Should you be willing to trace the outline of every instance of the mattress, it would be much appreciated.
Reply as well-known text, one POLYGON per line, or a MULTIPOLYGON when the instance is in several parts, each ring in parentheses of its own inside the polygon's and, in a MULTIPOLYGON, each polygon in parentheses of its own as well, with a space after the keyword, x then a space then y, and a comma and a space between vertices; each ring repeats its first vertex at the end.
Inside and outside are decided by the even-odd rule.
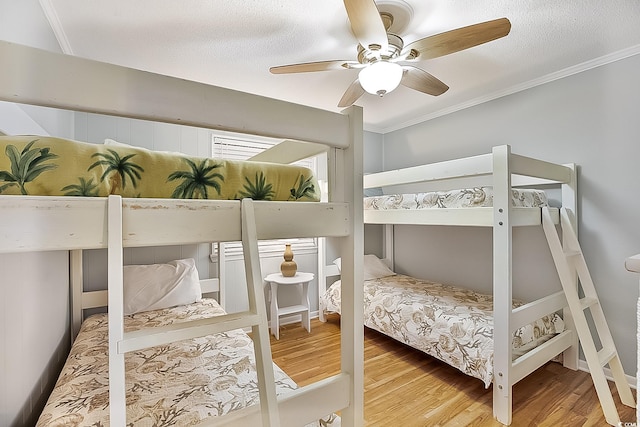
MULTIPOLYGON (((493 379, 493 336, 492 297, 469 290, 398 274, 364 282, 364 325, 369 327, 430 355, 458 369, 466 374, 481 379, 488 388, 493 379)), ((551 314, 517 330, 513 337, 514 357, 524 353, 564 330, 564 321, 556 314, 551 314)), ((340 313, 340 280, 332 284, 320 301, 320 310, 340 313)), ((522 306, 523 302, 514 300, 513 307, 522 306)))
MULTIPOLYGON (((386 195, 369 197, 364 198, 364 209, 377 210, 418 209, 441 208, 491 207, 493 203, 493 192, 492 187, 476 187, 474 188, 422 193, 386 195)), ((546 194, 543 190, 527 189, 512 189, 512 207, 540 207, 548 205, 546 194)))
MULTIPOLYGON (((153 426, 181 426, 192 425, 209 416, 218 416, 259 402, 253 345, 249 336, 241 330, 237 330, 132 352, 125 355, 127 402, 127 424, 138 427, 153 426)), ((108 387, 108 327, 106 314, 99 314, 85 320, 52 393, 36 426, 109 426, 108 387)), ((131 331, 144 327, 157 326, 220 315, 225 313, 215 300, 204 299, 200 302, 171 308, 145 312, 125 317, 125 331, 131 331)), ((277 394, 283 394, 297 388, 296 383, 274 364, 277 394)), ((339 416, 331 415, 311 426, 340 426, 339 416)))
POLYGON ((0 136, 0 195, 24 195, 104 197, 113 194, 128 197, 231 200, 246 198, 257 200, 292 201, 320 201, 319 187, 316 179, 308 168, 270 163, 193 157, 178 153, 153 151, 112 141, 108 144, 94 144, 52 137, 24 136, 0 136))

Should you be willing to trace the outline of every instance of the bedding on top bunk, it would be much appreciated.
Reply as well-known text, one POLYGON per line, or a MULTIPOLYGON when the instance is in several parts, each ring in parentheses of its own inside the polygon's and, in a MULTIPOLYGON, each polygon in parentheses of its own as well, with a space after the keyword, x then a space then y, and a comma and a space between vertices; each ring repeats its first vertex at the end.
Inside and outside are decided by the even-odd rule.
MULTIPOLYGON (((221 416, 231 411, 255 404, 259 401, 252 339, 240 329, 133 352, 125 354, 127 405, 127 426, 181 426, 192 425, 209 416, 221 416)), ((75 341, 61 374, 38 422, 36 427, 70 426, 109 426, 108 357, 108 323, 106 314, 98 314, 83 321, 80 333, 75 341)), ((204 299, 195 303, 139 313, 125 317, 125 331, 131 331, 145 327, 165 325, 224 314, 224 310, 213 299, 204 299)), ((277 395, 297 388, 296 384, 274 363, 277 395)), ((340 426, 340 418, 333 414, 309 426, 340 426)))
MULTIPOLYGON (((364 202, 364 209, 376 210, 414 209, 445 208, 493 207, 493 187, 474 187, 474 188, 407 194, 382 195, 365 197, 364 202)), ((537 207, 548 206, 546 194, 543 190, 527 189, 512 189, 512 207, 537 207)))
MULTIPOLYGON (((364 302, 364 325, 443 361, 470 376, 481 379, 488 388, 493 380, 493 337, 492 296, 478 293, 468 289, 463 289, 394 273, 383 265, 376 266, 376 271, 367 273, 367 261, 365 261, 364 302)), ((512 341, 514 358, 525 353, 564 330, 564 321, 556 314, 545 316, 533 323, 520 328, 515 332, 512 341)), ((320 299, 320 311, 340 313, 341 281, 337 280, 320 299)), ((514 300, 513 308, 523 305, 522 301, 514 300)))
POLYGON ((320 201, 320 192, 316 179, 308 168, 270 163, 194 157, 176 153, 154 151, 119 143, 94 144, 52 137, 36 136, 0 136, 0 195, 88 196, 105 196, 116 194, 126 197, 229 200, 247 198, 258 200, 291 201, 320 201))

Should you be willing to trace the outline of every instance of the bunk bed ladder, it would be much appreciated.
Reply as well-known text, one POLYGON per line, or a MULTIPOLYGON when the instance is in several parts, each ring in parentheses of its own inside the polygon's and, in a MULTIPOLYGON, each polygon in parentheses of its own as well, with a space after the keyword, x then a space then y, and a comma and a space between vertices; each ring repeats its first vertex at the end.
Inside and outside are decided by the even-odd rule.
POLYGON ((618 393, 623 404, 635 408, 635 401, 628 383, 600 303, 574 228, 575 218, 570 209, 561 208, 560 215, 564 244, 561 243, 549 210, 546 206, 542 211, 542 219, 543 227, 575 325, 591 376, 607 422, 612 425, 620 425, 620 420, 604 370, 605 365, 609 365, 618 393), (585 314, 589 309, 595 328, 595 332, 601 344, 601 349, 598 351, 585 314), (579 289, 581 289, 584 296, 580 298, 579 289), (576 280, 576 275, 579 280, 579 286, 576 280))
MULTIPOLYGON (((271 352, 266 306, 261 275, 253 201, 245 198, 241 203, 241 229, 249 304, 249 310, 236 316, 225 322, 222 316, 218 317, 221 325, 216 332, 222 332, 243 327, 251 327, 254 344, 262 426, 269 427, 279 427, 280 420, 271 352)), ((150 346, 149 342, 129 344, 124 334, 123 281, 123 238, 122 200, 120 196, 108 196, 108 241, 109 359, 109 382, 110 426, 126 426, 125 353, 139 347, 144 348, 150 346)), ((233 411, 234 417, 224 417, 206 420, 202 424, 225 425, 238 425, 237 417, 243 410, 233 411)), ((185 337, 174 335, 174 341, 185 337)), ((183 329, 190 326, 185 321, 183 329)), ((145 333, 153 334, 152 328, 145 333)))
POLYGON ((275 382, 270 344, 270 339, 266 305, 260 265, 255 218, 253 203, 252 199, 243 199, 241 203, 242 239, 244 260, 249 301, 249 311, 253 314, 257 314, 258 321, 252 325, 252 337, 254 345, 262 421, 262 425, 266 427, 276 427, 280 425, 280 421, 277 398, 275 390, 275 382))

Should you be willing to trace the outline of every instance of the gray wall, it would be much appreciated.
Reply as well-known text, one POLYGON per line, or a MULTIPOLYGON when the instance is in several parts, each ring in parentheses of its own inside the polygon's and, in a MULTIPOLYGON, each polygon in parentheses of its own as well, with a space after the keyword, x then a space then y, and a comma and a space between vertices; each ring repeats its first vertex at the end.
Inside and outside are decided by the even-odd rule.
MULTIPOLYGON (((378 172, 383 170, 384 140, 384 136, 380 134, 369 132, 365 132, 364 137, 363 162, 364 174, 378 172)), ((381 258, 385 255, 380 244, 383 238, 384 230, 382 225, 364 225, 365 232, 364 247, 365 254, 374 254, 381 258)))
MULTIPOLYGON (((66 357, 70 342, 68 323, 68 252, 35 253, 0 255, 0 386, 0 426, 27 426, 34 425, 66 357)), ((59 52, 59 47, 37 0, 0 0, 0 40, 4 40, 59 52)), ((69 136, 71 132, 72 116, 69 112, 59 112, 49 109, 2 103, 0 107, 0 129, 8 132, 29 134, 54 133, 60 136, 69 136)))
MULTIPOLYGON (((0 0, 0 40, 26 45, 55 52, 61 53, 61 49, 45 16, 38 0, 0 0)), ((15 107, 28 115, 27 119, 33 119, 46 133, 62 137, 70 137, 72 130, 72 113, 47 108, 24 105, 16 105, 15 107)), ((20 118, 11 116, 10 118, 13 123, 0 123, 0 129, 8 133, 29 132, 30 128, 22 130, 14 125, 20 118)), ((4 64, 5 67, 11 64, 4 64)))
MULTIPOLYGON (((626 373, 635 377, 636 367, 636 300, 638 296, 638 278, 624 269, 624 258, 640 252, 640 186, 640 86, 637 81, 640 70, 640 55, 638 55, 518 93, 384 135, 384 170, 490 152, 492 146, 510 144, 513 152, 561 163, 576 162, 579 166, 579 234, 583 249, 626 373)), ((490 290, 491 278, 491 235, 489 230, 437 227, 396 227, 396 267, 399 272, 490 290)), ((526 230, 514 232, 515 296, 531 297, 536 287, 552 288, 559 285, 541 230, 526 230)))

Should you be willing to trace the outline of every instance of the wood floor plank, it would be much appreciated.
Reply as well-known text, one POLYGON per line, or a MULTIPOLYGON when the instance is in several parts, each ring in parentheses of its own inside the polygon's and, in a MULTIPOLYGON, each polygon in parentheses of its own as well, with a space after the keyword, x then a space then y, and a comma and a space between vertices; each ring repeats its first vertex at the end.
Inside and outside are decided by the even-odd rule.
MULTIPOLYGON (((492 388, 485 389, 484 384, 437 360, 381 334, 365 328, 365 405, 364 412, 367 426, 442 427, 466 426, 485 427, 503 426, 492 418, 492 388)), ((581 371, 571 371, 560 364, 550 362, 514 386, 512 426, 563 427, 607 426, 590 375, 581 371)), ((271 339, 273 360, 301 386, 311 383, 338 373, 340 369, 340 329, 339 316, 332 315, 325 324, 313 318, 311 334, 302 328, 299 323, 281 326, 280 340, 271 339)), ((614 391, 614 397, 622 422, 635 422, 635 409, 622 405, 614 391)), ((610 382, 613 391, 616 387, 610 382)))

